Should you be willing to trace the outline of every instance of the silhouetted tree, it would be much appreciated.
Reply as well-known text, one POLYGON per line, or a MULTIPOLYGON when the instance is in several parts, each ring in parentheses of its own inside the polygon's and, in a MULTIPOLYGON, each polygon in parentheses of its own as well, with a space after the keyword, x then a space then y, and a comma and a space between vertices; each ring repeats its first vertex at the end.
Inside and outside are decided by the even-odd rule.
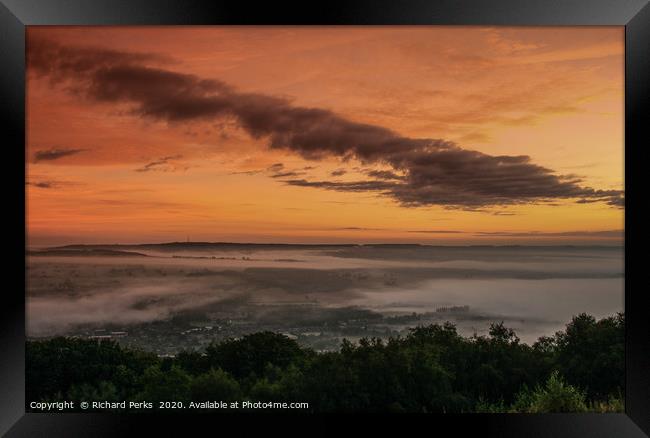
POLYGON ((182 352, 175 358, 160 358, 153 354, 120 347, 116 342, 63 338, 27 342, 26 367, 27 401, 83 400, 173 402, 238 400, 308 402, 312 411, 443 412, 560 412, 571 411, 620 412, 623 408, 624 368, 624 318, 622 314, 599 320, 582 313, 571 320, 564 331, 540 339, 531 346, 521 343, 515 332, 502 323, 492 324, 486 336, 461 337, 452 323, 436 324, 412 328, 406 337, 361 339, 356 345, 344 339, 339 351, 317 353, 280 334, 264 332, 212 344, 203 352, 182 352))

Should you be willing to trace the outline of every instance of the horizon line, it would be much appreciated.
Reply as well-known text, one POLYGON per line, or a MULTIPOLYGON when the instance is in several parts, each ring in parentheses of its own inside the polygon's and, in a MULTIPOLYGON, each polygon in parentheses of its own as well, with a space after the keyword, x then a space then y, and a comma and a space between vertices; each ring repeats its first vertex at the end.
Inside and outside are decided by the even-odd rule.
MULTIPOLYGON (((239 242, 217 241, 163 241, 165 242, 145 243, 75 243, 60 245, 49 246, 43 245, 33 245, 49 248, 83 247, 102 246, 152 246, 175 245, 211 245, 258 246, 339 246, 352 247, 356 246, 360 247, 367 246, 408 246, 431 247, 617 247, 625 247, 625 241, 621 242, 609 244, 601 243, 587 244, 464 244, 454 244, 450 245, 444 244, 411 243, 319 243, 303 243, 269 242, 264 243, 258 242, 239 242)), ((26 248, 30 247, 26 244, 26 248)))

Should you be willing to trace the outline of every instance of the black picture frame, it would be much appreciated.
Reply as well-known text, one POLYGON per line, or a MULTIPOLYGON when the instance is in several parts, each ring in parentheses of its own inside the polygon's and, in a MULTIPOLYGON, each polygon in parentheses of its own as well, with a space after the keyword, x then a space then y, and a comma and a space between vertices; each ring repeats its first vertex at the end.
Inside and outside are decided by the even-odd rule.
MULTIPOLYGON (((8 196, 5 234, 8 258, 13 265, 5 272, 12 280, 4 289, 0 337, 0 432, 12 436, 110 436, 138 430, 149 431, 152 424, 168 433, 174 430, 187 430, 188 423, 210 423, 217 433, 228 417, 221 416, 216 424, 212 415, 204 415, 199 419, 190 415, 46 414, 25 413, 25 316, 24 307, 25 259, 22 255, 25 247, 25 215, 25 25, 284 25, 311 24, 344 25, 513 25, 520 26, 571 25, 625 25, 625 163, 625 188, 626 196, 625 235, 626 388, 625 414, 477 414, 398 417, 396 423, 418 423, 438 432, 444 428, 460 435, 473 432, 486 436, 535 436, 642 437, 650 432, 650 323, 644 303, 645 285, 642 280, 644 258, 634 257, 642 248, 640 223, 644 219, 639 182, 632 164, 645 163, 648 149, 644 129, 648 112, 650 68, 650 7, 647 0, 419 0, 415 1, 365 0, 291 3, 220 0, 211 2, 192 0, 0 0, 0 111, 5 125, 3 191, 8 196)), ((251 421, 236 415, 237 426, 243 429, 251 426, 286 427, 289 419, 266 416, 263 421, 251 421)), ((337 427, 331 416, 302 416, 320 430, 337 427)), ((389 417, 356 416, 366 425, 383 425, 389 417)))

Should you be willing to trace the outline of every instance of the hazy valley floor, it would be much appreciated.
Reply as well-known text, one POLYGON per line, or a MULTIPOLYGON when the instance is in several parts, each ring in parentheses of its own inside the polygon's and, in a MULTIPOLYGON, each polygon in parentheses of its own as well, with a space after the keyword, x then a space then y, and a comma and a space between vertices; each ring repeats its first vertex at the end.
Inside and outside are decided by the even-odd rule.
POLYGON ((410 327, 449 320, 456 324, 461 335, 485 334, 491 322, 503 322, 516 330, 522 341, 530 343, 563 328, 567 320, 583 311, 601 318, 623 310, 623 248, 614 247, 437 247, 410 245, 321 246, 280 245, 178 244, 158 245, 104 246, 75 246, 28 252, 27 320, 29 337, 64 335, 113 337, 123 344, 140 347, 162 354, 174 354, 182 349, 200 349, 212 341, 267 330, 279 332, 318 350, 337 349, 343 337, 352 340, 374 336, 382 338, 407 333, 410 327))

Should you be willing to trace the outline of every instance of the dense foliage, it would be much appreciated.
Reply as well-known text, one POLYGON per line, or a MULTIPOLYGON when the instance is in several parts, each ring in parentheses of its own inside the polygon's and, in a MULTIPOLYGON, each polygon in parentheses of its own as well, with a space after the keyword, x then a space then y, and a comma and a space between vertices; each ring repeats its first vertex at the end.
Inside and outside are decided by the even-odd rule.
POLYGON ((501 324, 493 324, 487 336, 462 337, 451 323, 413 328, 407 336, 388 340, 363 339, 356 345, 344 340, 338 352, 316 353, 279 334, 265 331, 211 345, 203 352, 182 352, 174 358, 160 358, 153 354, 124 348, 113 342, 64 338, 27 342, 26 377, 28 410, 30 401, 129 401, 170 402, 234 401, 238 400, 308 402, 310 411, 471 412, 544 412, 621 411, 624 385, 624 318, 622 314, 599 320, 582 313, 573 318, 564 331, 540 339, 531 346, 520 342, 514 331, 501 324))

